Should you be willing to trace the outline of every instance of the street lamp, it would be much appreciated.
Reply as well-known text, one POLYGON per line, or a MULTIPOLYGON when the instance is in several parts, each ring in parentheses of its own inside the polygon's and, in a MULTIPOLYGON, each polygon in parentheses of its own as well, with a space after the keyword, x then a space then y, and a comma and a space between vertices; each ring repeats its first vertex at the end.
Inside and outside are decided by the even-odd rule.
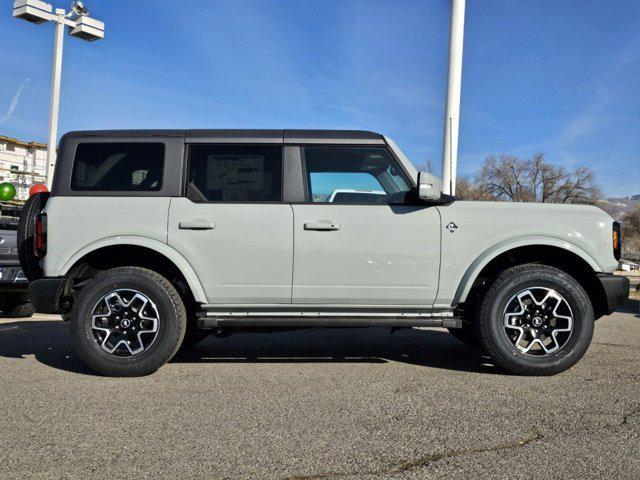
POLYGON ((39 24, 49 21, 55 23, 55 30, 53 60, 48 138, 46 180, 49 190, 51 186, 56 157, 57 131, 58 125, 59 107, 64 31, 65 26, 69 27, 69 35, 88 41, 98 40, 104 38, 104 23, 89 17, 89 13, 82 1, 76 0, 72 2, 70 10, 67 14, 64 9, 53 9, 52 5, 40 0, 15 0, 13 7, 13 16, 35 24, 39 24))
POLYGON ((443 146, 442 168, 443 182, 443 192, 455 196, 457 169, 459 126, 461 91, 463 47, 465 12, 465 0, 451 0, 452 5, 450 31, 448 76, 443 146))

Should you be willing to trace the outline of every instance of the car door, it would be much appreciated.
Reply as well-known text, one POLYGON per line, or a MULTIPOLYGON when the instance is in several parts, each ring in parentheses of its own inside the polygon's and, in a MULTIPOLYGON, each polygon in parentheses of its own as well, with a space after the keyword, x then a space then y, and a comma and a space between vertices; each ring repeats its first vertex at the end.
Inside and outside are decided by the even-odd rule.
POLYGON ((301 148, 307 200, 305 204, 294 204, 294 235, 293 304, 407 305, 432 305, 437 295, 440 258, 440 218, 438 210, 434 207, 410 201, 411 182, 395 159, 385 147, 349 146, 307 146, 301 148))
POLYGON ((190 262, 202 284, 209 302, 220 304, 268 304, 291 303, 293 240, 293 215, 291 205, 282 202, 282 145, 216 144, 198 143, 187 146, 187 162, 184 197, 171 199, 169 215, 168 242, 190 262))

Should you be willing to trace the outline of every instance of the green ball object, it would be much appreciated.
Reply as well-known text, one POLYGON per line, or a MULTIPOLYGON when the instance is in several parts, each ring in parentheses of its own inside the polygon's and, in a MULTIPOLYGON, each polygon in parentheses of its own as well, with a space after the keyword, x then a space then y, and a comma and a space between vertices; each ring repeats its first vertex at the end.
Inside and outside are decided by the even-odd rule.
POLYGON ((12 200, 16 195, 16 190, 13 184, 8 182, 3 182, 5 183, 0 183, 0 200, 7 201, 12 200))

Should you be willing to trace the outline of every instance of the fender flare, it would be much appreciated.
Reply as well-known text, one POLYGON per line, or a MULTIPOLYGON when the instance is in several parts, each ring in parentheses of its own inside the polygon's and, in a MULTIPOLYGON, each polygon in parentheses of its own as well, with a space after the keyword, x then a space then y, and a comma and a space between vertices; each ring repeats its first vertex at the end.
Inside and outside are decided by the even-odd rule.
POLYGON ((602 271, 601 267, 587 251, 571 242, 551 236, 526 236, 507 239, 492 246, 480 254, 467 269, 460 282, 456 291, 452 304, 455 305, 465 301, 469 292, 478 276, 484 267, 494 259, 500 255, 511 250, 521 247, 532 246, 547 246, 559 248, 577 256, 587 263, 595 272, 602 271))
POLYGON ((113 236, 100 239, 86 245, 75 253, 65 262, 60 271, 60 275, 64 276, 77 262, 87 255, 95 251, 105 247, 131 245, 147 248, 156 252, 162 255, 174 264, 184 276, 193 295, 196 302, 203 303, 208 303, 204 289, 195 271, 190 264, 180 253, 170 246, 160 241, 146 237, 135 236, 131 235, 124 235, 120 236, 113 236))

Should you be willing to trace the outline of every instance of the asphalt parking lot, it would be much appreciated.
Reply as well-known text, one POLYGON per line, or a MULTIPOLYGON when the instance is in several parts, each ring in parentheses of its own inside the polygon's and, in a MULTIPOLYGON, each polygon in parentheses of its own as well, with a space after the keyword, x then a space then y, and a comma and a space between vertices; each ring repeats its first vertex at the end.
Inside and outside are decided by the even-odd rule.
POLYGON ((499 373, 479 351, 469 350, 443 330, 393 332, 383 329, 337 329, 237 335, 222 339, 210 338, 189 354, 183 354, 152 376, 138 379, 101 378, 90 373, 72 351, 67 325, 54 316, 37 316, 29 320, 0 319, 0 478, 101 478, 304 479, 545 478, 640 478, 640 301, 628 302, 622 311, 598 321, 592 347, 580 363, 568 372, 550 378, 524 378, 499 373))

